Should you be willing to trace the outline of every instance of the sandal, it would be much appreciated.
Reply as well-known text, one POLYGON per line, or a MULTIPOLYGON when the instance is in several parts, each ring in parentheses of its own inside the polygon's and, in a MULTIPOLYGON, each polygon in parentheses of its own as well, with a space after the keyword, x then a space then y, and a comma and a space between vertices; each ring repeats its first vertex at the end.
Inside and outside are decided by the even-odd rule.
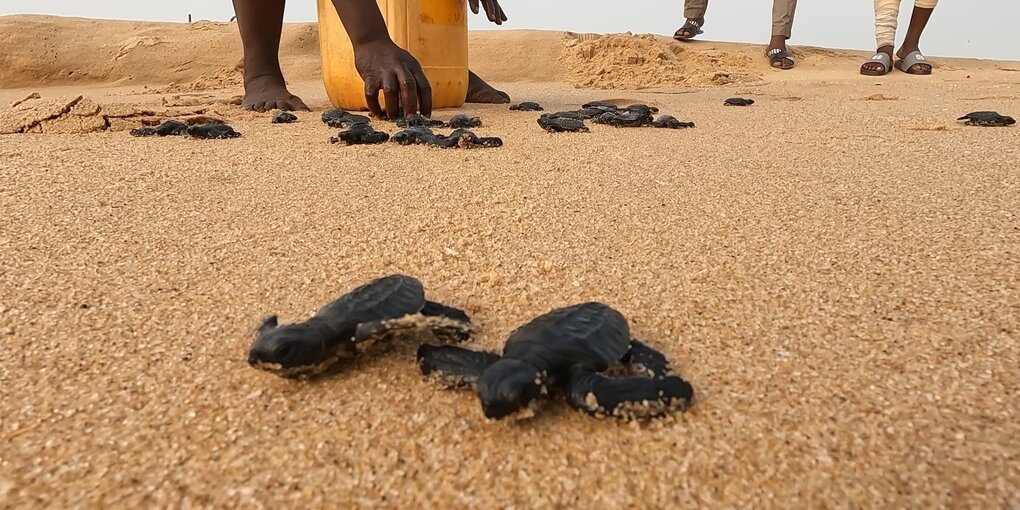
POLYGON ((898 69, 908 74, 919 75, 928 75, 932 74, 932 66, 921 53, 920 51, 913 51, 903 58, 896 61, 895 66, 898 69), (921 70, 912 70, 915 66, 919 66, 921 70))
POLYGON ((871 76, 880 76, 888 74, 891 70, 892 66, 892 58, 887 54, 883 52, 878 52, 860 67, 860 74, 871 76), (864 66, 869 64, 879 64, 883 67, 881 71, 870 69, 864 66))
POLYGON ((785 70, 792 69, 795 64, 794 60, 787 50, 783 49, 775 48, 768 51, 765 55, 770 59, 770 64, 773 68, 785 70), (782 65, 776 66, 777 61, 782 65))
POLYGON ((703 33, 701 29, 701 23, 695 20, 688 19, 684 25, 675 32, 674 39, 681 41, 684 41, 692 39, 696 36, 703 33), (682 36, 681 33, 686 33, 691 35, 682 36))

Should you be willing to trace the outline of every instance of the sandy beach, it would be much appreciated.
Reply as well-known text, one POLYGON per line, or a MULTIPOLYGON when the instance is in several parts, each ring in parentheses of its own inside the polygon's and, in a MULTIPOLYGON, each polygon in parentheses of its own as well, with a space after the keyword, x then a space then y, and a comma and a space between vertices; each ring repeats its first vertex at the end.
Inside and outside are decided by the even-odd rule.
POLYGON ((483 118, 478 135, 502 137, 499 149, 451 150, 390 144, 346 147, 327 143, 334 131, 318 119, 329 104, 321 83, 316 27, 309 24, 286 26, 282 59, 291 87, 313 108, 292 125, 272 125, 270 115, 242 111, 237 26, 203 21, 187 25, 20 16, 0 18, 0 133, 0 278, 0 508, 1019 508, 1020 489, 1020 129, 965 126, 955 118, 979 109, 1020 117, 1020 62, 938 58, 933 76, 861 77, 856 70, 869 53, 794 46, 797 70, 771 70, 760 46, 706 41, 681 44, 662 37, 522 31, 472 32, 471 68, 519 101, 539 101, 550 111, 573 109, 592 99, 648 103, 697 127, 683 130, 623 129, 594 125, 589 133, 546 134, 532 112, 510 112, 506 105, 473 105, 433 113, 440 120, 462 112, 483 118), (598 299, 624 312, 636 337, 666 353, 697 394, 689 411, 651 424, 596 420, 553 400, 531 421, 486 423, 472 392, 445 390, 422 381, 413 358, 421 337, 366 352, 344 372, 311 383, 287 380, 250 368, 245 361, 256 327, 267 314, 297 322, 357 284, 397 271, 416 276, 434 299, 466 309, 481 329, 467 346, 498 350, 514 327, 554 307, 598 299), (244 135, 232 140, 130 137, 126 129, 168 116, 221 118, 244 135), (733 95, 756 99, 751 108, 723 107, 733 95))

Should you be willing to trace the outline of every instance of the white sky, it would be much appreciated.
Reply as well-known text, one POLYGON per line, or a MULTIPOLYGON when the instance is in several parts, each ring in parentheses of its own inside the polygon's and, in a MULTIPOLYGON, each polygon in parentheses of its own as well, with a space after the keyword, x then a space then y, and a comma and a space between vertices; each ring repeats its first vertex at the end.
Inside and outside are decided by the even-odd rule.
MULTIPOLYGON (((582 32, 632 32, 671 35, 683 21, 682 0, 501 0, 510 20, 503 27, 566 30, 582 32)), ((998 59, 1020 60, 1020 31, 1015 27, 1020 20, 1020 0, 944 0, 937 9, 922 41, 922 50, 931 56, 953 56, 998 59)), ((46 14, 100 18, 169 21, 185 21, 190 12, 195 19, 226 20, 233 14, 230 0, 173 0, 160 2, 144 0, 0 0, 0 14, 46 14)), ((841 48, 874 49, 872 1, 865 0, 842 1, 826 0, 808 0, 800 2, 791 43, 841 48)), ((764 43, 770 34, 771 3, 763 0, 712 0, 703 37, 718 40, 764 43)), ((290 0, 287 10, 287 21, 315 21, 316 3, 311 0, 290 0)), ((901 41, 913 2, 905 0, 901 11, 899 36, 901 41)), ((496 28, 480 16, 472 16, 471 29, 496 28)))

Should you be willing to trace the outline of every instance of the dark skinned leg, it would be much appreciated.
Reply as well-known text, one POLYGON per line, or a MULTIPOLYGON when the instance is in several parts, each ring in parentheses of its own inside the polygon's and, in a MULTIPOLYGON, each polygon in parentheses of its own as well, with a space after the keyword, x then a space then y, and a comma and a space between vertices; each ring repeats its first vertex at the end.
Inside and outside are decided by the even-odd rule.
POLYGON ((283 22, 285 0, 233 0, 234 7, 243 47, 244 59, 244 78, 245 96, 242 104, 243 108, 262 112, 275 109, 288 110, 309 110, 303 101, 288 91, 279 63, 279 48, 283 22))
POLYGON ((510 96, 504 92, 496 89, 484 81, 473 72, 469 71, 469 77, 468 90, 466 98, 466 103, 484 103, 501 104, 510 102, 510 96))
MULTIPOLYGON (((914 51, 919 51, 919 46, 920 38, 929 21, 934 9, 930 8, 922 8, 914 6, 909 26, 902 47, 895 53, 900 59, 914 51)), ((926 70, 930 70, 930 65, 924 64, 916 64, 908 70, 916 72, 926 70)))

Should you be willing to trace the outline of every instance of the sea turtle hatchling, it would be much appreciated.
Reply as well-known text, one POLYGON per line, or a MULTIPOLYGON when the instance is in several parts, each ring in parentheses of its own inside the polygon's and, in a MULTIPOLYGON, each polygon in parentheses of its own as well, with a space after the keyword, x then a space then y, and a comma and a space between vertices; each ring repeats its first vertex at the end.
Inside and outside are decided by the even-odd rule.
POLYGON ((377 131, 368 124, 354 124, 349 129, 340 132, 335 136, 330 138, 329 141, 334 144, 343 142, 346 145, 357 145, 380 144, 386 142, 390 137, 388 133, 377 131))
POLYGON ((551 133, 566 132, 589 132, 590 130, 585 124, 583 120, 569 117, 559 117, 554 115, 542 114, 537 121, 540 126, 546 131, 551 133))
POLYGON ((426 300, 422 282, 410 276, 395 274, 373 280, 354 289, 322 308, 312 317, 302 322, 279 326, 277 315, 266 318, 260 328, 257 338, 250 349, 248 361, 252 367, 290 378, 320 374, 342 359, 354 358, 358 345, 371 341, 383 341, 399 334, 428 330, 442 341, 460 342, 469 338, 472 327, 469 317, 464 311, 426 300))
POLYGON ((189 126, 186 132, 188 136, 201 139, 219 139, 236 138, 242 135, 230 126, 222 123, 206 123, 189 126))
POLYGON ((670 115, 662 115, 653 121, 651 125, 656 128, 676 129, 685 128, 691 128, 695 127, 695 123, 681 121, 670 115))
POLYGON ((481 127, 483 125, 479 117, 470 117, 467 115, 459 114, 454 116, 447 122, 443 126, 456 129, 464 129, 481 127))
POLYGON ((742 98, 733 97, 735 98, 729 98, 724 101, 724 105, 729 106, 749 106, 754 104, 756 102, 752 99, 742 98))
POLYGON ((166 136, 179 136, 187 134, 188 124, 175 120, 171 119, 163 122, 155 127, 143 127, 130 130, 129 134, 136 137, 157 136, 161 137, 166 136))
POLYGON ((539 103, 533 102, 524 102, 511 106, 508 108, 512 111, 544 111, 544 109, 539 103))
POLYGON ((541 395, 551 390, 564 390, 566 400, 571 407, 595 416, 635 419, 653 418, 687 408, 693 396, 692 385, 671 373, 671 368, 666 356, 631 337, 627 320, 620 312, 602 303, 588 302, 553 310, 530 321, 511 333, 501 355, 451 346, 436 346, 425 344, 419 347, 417 358, 422 375, 451 387, 474 386, 486 419, 501 419, 518 413, 528 414, 541 395), (613 368, 627 368, 632 377, 611 378, 601 374, 613 368))
POLYGON ((446 148, 460 148, 469 149, 477 147, 488 148, 502 147, 503 143, 501 139, 496 137, 479 137, 474 133, 465 129, 456 129, 448 135, 435 134, 429 127, 421 126, 413 126, 396 133, 392 136, 393 141, 401 145, 413 145, 418 144, 446 148))
POLYGON ((285 124, 292 123, 298 120, 297 116, 290 112, 285 110, 281 110, 276 113, 272 118, 271 122, 274 124, 285 124))
POLYGON ((633 110, 624 110, 617 112, 608 112, 593 118, 592 122, 618 127, 641 127, 653 124, 653 119, 651 111, 633 110))
POLYGON ((961 121, 966 121, 965 125, 971 125, 989 127, 1003 127, 1012 125, 1017 122, 1013 117, 1001 115, 994 111, 978 111, 969 113, 956 120, 961 121))
POLYGON ((401 128, 416 127, 441 127, 445 124, 443 121, 436 119, 431 119, 418 114, 415 114, 410 116, 397 118, 395 122, 397 126, 401 128))
POLYGON ((341 109, 331 109, 324 112, 321 116, 322 122, 331 127, 339 129, 346 129, 358 124, 370 124, 370 118, 363 115, 353 114, 341 109))

